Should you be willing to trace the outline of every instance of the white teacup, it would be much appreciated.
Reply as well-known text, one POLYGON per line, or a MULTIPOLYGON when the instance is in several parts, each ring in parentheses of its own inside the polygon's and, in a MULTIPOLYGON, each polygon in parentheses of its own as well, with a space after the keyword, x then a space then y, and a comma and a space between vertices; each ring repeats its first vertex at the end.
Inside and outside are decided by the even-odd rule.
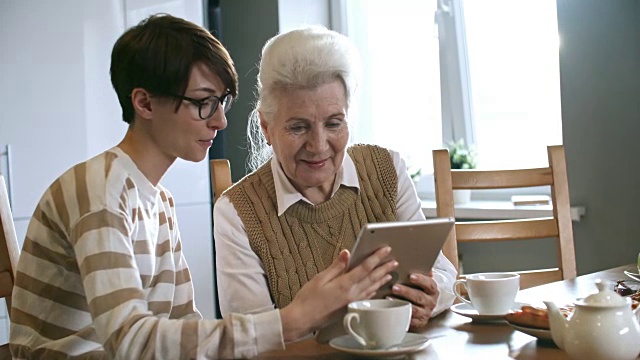
POLYGON ((481 273, 466 275, 466 278, 456 280, 453 286, 453 290, 457 297, 464 302, 469 304, 481 315, 500 315, 508 313, 514 307, 515 298, 519 290, 520 280, 519 274, 507 272, 497 272, 495 273, 481 273), (466 288, 470 301, 463 297, 458 290, 459 283, 466 288))
POLYGON ((343 319, 343 323, 345 330, 355 338, 357 342, 367 349, 379 349, 386 348, 399 343, 403 340, 409 328, 411 317, 411 305, 408 301, 392 299, 377 299, 353 302, 348 305, 348 312, 343 319))

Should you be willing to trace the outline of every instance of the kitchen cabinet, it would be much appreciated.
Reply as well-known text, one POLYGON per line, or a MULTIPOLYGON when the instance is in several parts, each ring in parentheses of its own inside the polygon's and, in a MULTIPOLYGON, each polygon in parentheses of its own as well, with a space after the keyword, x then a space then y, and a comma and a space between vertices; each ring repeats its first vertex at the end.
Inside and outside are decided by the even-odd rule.
MULTIPOLYGON (((117 144, 125 134, 128 125, 122 121, 119 103, 111 85, 109 74, 111 49, 118 37, 127 29, 152 13, 169 13, 202 25, 203 13, 201 0, 77 0, 55 1, 29 0, 3 0, 0 11, 0 151, 0 172, 10 175, 12 211, 19 241, 21 246, 34 209, 42 194, 57 177, 73 165, 96 155, 117 144), (8 144, 12 155, 10 169, 5 151, 8 144)), ((195 300, 204 317, 215 318, 215 308, 210 186, 208 160, 194 163, 178 160, 160 182, 174 195, 186 258, 189 263, 195 287, 195 300)), ((0 343, 8 333, 8 323, 5 312, 0 312, 0 343)))
MULTIPOLYGON (((126 131, 127 124, 121 120, 121 110, 109 79, 110 55, 112 46, 123 31, 153 13, 168 12, 202 25, 202 5, 199 0, 145 1, 125 1, 105 0, 50 2, 30 0, 9 0, 4 2, 0 17, 0 77, 0 105, 4 111, 0 115, 0 154, 8 144, 11 151, 11 169, 7 168, 7 157, 0 158, 0 170, 11 177, 12 211, 16 219, 29 218, 42 194, 54 179, 68 168, 117 144, 126 131)), ((161 181, 174 195, 177 204, 210 202, 208 164, 205 160, 196 164, 178 160, 161 181)))
POLYGON ((119 106, 109 78, 110 53, 112 45, 125 28, 119 1, 96 1, 71 0, 65 1, 5 0, 0 11, 0 103, 0 152, 9 144, 11 151, 11 169, 7 167, 6 154, 0 161, 0 171, 10 176, 12 210, 15 219, 29 219, 40 197, 53 180, 70 167, 116 144, 126 132, 126 124, 120 120, 119 106))

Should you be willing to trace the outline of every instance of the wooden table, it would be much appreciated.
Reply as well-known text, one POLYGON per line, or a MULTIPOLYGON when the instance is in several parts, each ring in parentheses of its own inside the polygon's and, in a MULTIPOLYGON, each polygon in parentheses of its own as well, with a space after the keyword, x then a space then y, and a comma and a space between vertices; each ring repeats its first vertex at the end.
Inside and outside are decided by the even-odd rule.
MULTIPOLYGON (((409 355, 405 358, 410 360, 445 359, 568 359, 567 354, 552 343, 541 341, 513 329, 505 323, 476 324, 469 319, 446 310, 445 312, 431 320, 423 334, 433 337, 431 346, 420 352, 409 355)), ((520 291, 516 301, 541 305, 543 300, 553 301, 560 305, 570 303, 577 298, 584 297, 596 292, 595 280, 600 279, 613 282, 620 279, 625 279, 624 270, 636 272, 638 268, 633 264, 581 276, 574 279, 552 283, 520 291)), ((308 339, 299 342, 288 344, 286 350, 264 353, 255 359, 307 359, 357 359, 354 356, 337 351, 326 344, 318 344, 314 339, 308 339)))

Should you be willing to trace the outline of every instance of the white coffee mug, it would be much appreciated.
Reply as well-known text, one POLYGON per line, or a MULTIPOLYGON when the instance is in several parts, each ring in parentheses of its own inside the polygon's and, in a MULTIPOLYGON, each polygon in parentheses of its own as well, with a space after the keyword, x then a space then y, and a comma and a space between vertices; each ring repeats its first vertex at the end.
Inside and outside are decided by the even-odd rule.
POLYGON ((508 272, 496 272, 494 273, 481 273, 466 275, 465 278, 456 280, 453 286, 453 290, 457 297, 464 302, 469 304, 481 315, 500 315, 508 313, 514 306, 516 296, 519 290, 520 280, 519 274, 508 272), (459 284, 465 287, 469 296, 469 300, 462 296, 457 288, 459 284))
POLYGON ((346 331, 354 337, 357 342, 367 349, 380 349, 389 347, 401 343, 405 336, 409 328, 411 317, 411 305, 408 301, 392 299, 376 299, 353 302, 348 305, 348 312, 343 319, 343 324, 346 331))

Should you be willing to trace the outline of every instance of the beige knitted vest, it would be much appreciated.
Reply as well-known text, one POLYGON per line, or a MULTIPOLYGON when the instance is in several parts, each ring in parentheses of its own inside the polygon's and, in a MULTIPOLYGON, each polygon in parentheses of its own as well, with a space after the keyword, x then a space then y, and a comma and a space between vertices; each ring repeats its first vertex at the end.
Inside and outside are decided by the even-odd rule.
POLYGON ((331 199, 317 206, 300 201, 288 208, 282 216, 277 216, 277 201, 270 161, 231 187, 226 193, 237 212, 245 227, 251 248, 261 260, 265 269, 272 299, 278 308, 288 305, 302 286, 314 276, 329 266, 343 248, 351 249, 362 226, 367 223, 396 220, 396 203, 398 184, 396 170, 388 150, 377 146, 369 145, 354 145, 347 150, 355 164, 359 179, 360 191, 342 185, 331 199))

